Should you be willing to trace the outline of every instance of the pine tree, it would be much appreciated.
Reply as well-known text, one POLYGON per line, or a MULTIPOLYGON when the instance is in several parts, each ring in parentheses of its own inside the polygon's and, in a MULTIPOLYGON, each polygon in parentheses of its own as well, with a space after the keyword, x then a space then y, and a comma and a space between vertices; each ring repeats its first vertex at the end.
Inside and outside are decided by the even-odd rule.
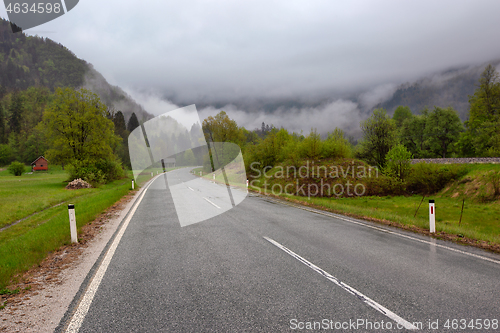
POLYGON ((127 129, 130 133, 131 132, 136 128, 140 126, 140 124, 136 115, 134 111, 131 116, 127 124, 127 129))
POLYGON ((118 110, 118 112, 114 114, 113 121, 115 128, 115 134, 119 135, 120 136, 124 139, 125 139, 127 135, 127 131, 125 119, 122 112, 118 110))

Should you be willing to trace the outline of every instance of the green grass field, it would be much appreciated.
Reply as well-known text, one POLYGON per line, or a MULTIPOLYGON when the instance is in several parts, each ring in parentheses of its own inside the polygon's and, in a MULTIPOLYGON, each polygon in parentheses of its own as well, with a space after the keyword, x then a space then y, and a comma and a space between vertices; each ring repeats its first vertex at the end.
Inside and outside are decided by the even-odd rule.
MULTIPOLYGON (((500 244, 500 198, 491 198, 491 186, 488 182, 487 174, 492 171, 500 171, 500 164, 476 164, 470 166, 468 173, 459 180, 448 185, 441 191, 425 198, 416 216, 414 215, 422 199, 423 195, 403 196, 388 196, 384 197, 366 196, 347 198, 329 198, 290 196, 282 194, 282 197, 312 205, 339 213, 346 214, 362 218, 372 218, 394 222, 407 226, 414 226, 429 230, 429 199, 435 199, 436 215, 436 230, 453 235, 462 235, 467 238, 486 241, 495 244, 500 244), (464 209, 460 223, 462 205, 464 198, 464 209), (481 200, 481 196, 489 198, 486 202, 481 200)), ((262 193, 266 193, 262 188, 254 187, 253 189, 262 193)))
POLYGON ((75 204, 76 219, 78 228, 92 221, 100 214, 119 200, 131 190, 131 177, 115 181, 97 188, 74 190, 65 190, 67 174, 54 166, 49 172, 35 173, 31 175, 24 174, 19 177, 12 176, 6 171, 0 171, 0 188, 1 208, 6 214, 2 214, 0 226, 6 226, 20 219, 26 218, 16 224, 11 226, 0 232, 0 290, 14 282, 11 278, 26 271, 43 260, 49 252, 54 251, 63 245, 70 243, 68 211, 66 203, 75 204))
POLYGON ((65 189, 67 182, 68 175, 59 166, 51 168, 49 172, 36 172, 32 174, 24 174, 18 177, 9 174, 6 170, 0 171, 0 211, 2 211, 0 218, 0 229, 20 219, 58 204, 83 195, 96 192, 98 189, 83 189, 76 191, 69 191, 65 189))

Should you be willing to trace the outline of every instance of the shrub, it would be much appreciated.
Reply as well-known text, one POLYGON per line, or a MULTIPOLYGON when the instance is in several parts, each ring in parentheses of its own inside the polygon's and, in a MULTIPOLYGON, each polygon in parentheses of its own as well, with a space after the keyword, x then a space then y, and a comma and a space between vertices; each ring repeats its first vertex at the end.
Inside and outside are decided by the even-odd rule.
POLYGON ((383 175, 379 175, 378 177, 367 178, 366 181, 367 195, 383 196, 392 195, 402 195, 406 193, 406 182, 400 180, 396 178, 383 175))
POLYGON ((408 185, 407 189, 413 193, 422 193, 429 194, 438 192, 442 189, 451 181, 456 180, 468 173, 468 167, 464 165, 444 165, 423 163, 419 163, 414 165, 410 174, 407 180, 408 185))
POLYGON ((25 165, 23 163, 16 161, 15 161, 11 163, 8 168, 8 171, 15 176, 21 176, 25 169, 25 165))
POLYGON ((488 180, 492 185, 493 187, 493 195, 496 196, 500 195, 500 172, 492 171, 490 171, 487 176, 488 180))
POLYGON ((402 181, 404 181, 411 172, 411 168, 410 161, 412 158, 412 154, 407 150, 405 146, 401 144, 394 145, 394 147, 390 149, 386 156, 386 162, 385 171, 388 176, 394 177, 402 181))
POLYGON ((102 159, 95 161, 74 161, 69 165, 67 169, 70 177, 69 181, 80 178, 91 184, 94 187, 123 177, 124 173, 119 162, 112 160, 102 159))

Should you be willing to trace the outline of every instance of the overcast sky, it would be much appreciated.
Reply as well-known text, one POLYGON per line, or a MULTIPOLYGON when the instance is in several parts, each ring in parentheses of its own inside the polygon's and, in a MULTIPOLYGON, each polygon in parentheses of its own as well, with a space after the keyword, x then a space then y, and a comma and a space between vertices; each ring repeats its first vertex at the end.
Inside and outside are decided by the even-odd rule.
MULTIPOLYGON (((277 121, 287 115, 279 105, 289 100, 304 102, 295 112, 302 126, 321 124, 320 120, 308 122, 307 114, 339 118, 357 115, 359 105, 338 98, 351 91, 364 91, 362 102, 369 103, 391 95, 396 85, 449 67, 480 63, 500 58, 500 1, 419 0, 415 1, 295 1, 291 0, 239 1, 183 1, 81 0, 75 8, 63 16, 43 25, 24 31, 29 34, 48 37, 66 46, 79 57, 89 62, 113 84, 123 88, 144 104, 160 108, 149 112, 158 113, 162 109, 193 104, 219 106, 234 103, 232 110, 242 121, 255 123, 258 117, 252 116, 245 120, 245 107, 253 102, 277 101, 277 121)), ((0 6, 0 16, 7 18, 4 6, 0 6)))

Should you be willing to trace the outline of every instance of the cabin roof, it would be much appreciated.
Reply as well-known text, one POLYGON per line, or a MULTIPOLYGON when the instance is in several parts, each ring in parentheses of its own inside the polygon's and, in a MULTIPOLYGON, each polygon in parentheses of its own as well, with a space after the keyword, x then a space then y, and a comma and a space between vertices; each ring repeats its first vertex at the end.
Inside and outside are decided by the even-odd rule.
POLYGON ((31 163, 31 165, 36 164, 37 161, 42 158, 46 161, 48 162, 48 160, 43 156, 39 156, 36 160, 31 163))

